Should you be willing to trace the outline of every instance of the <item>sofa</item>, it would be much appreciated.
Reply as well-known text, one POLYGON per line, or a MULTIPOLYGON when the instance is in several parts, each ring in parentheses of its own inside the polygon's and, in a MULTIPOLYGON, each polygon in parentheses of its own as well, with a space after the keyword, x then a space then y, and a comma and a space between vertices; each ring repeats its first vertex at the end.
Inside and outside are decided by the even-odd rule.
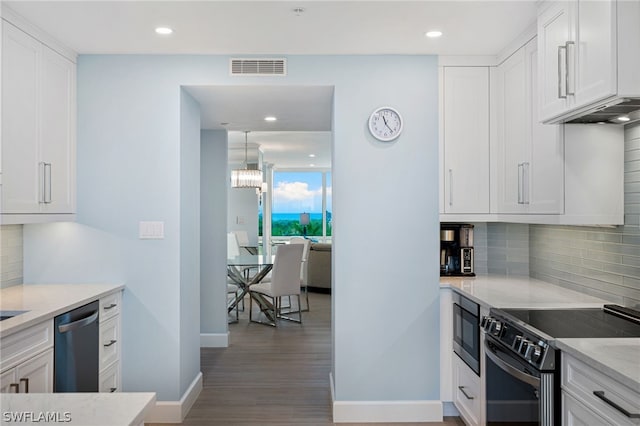
POLYGON ((326 293, 330 293, 332 286, 331 279, 332 271, 331 252, 332 248, 331 244, 325 243, 312 243, 309 252, 307 268, 307 286, 309 291, 313 291, 326 293))

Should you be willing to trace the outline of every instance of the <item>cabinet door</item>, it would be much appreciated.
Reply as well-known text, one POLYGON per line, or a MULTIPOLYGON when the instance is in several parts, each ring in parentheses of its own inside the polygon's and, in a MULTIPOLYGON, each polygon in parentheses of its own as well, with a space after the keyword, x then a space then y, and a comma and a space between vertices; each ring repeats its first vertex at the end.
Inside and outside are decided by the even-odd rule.
POLYGON ((41 43, 5 21, 3 27, 2 66, 2 172, 2 213, 38 213, 42 188, 39 170, 38 121, 38 101, 39 65, 41 54, 41 43))
POLYGON ((15 368, 16 372, 16 378, 20 386, 20 393, 48 393, 53 392, 53 368, 54 362, 53 353, 53 349, 49 349, 43 353, 19 365, 15 368))
POLYGON ((454 403, 460 412, 466 423, 471 426, 477 425, 481 425, 481 412, 484 399, 481 390, 480 378, 456 355, 454 355, 453 371, 454 381, 454 403))
POLYGON ((571 26, 572 22, 571 9, 574 5, 572 2, 561 1, 553 2, 539 15, 537 23, 537 30, 539 58, 540 97, 539 102, 540 119, 545 121, 562 114, 568 108, 566 78, 567 74, 567 59, 566 50, 567 42, 571 40, 571 26))
POLYGON ((74 102, 75 96, 75 67, 73 63, 47 47, 43 47, 42 58, 41 101, 40 105, 41 127, 40 141, 41 145, 41 160, 44 164, 43 170, 44 176, 44 202, 42 206, 42 213, 75 213, 75 119, 74 102))
POLYGON ((525 196, 525 167, 528 161, 528 146, 530 142, 528 115, 529 106, 527 84, 527 75, 526 58, 524 49, 520 49, 497 68, 497 92, 498 140, 498 207, 498 213, 522 213, 526 211, 525 196))
POLYGON ((445 67, 444 72, 444 115, 443 119, 444 125, 443 133, 444 141, 444 183, 445 213, 489 213, 489 69, 485 67, 445 67))
POLYGON ((15 372, 15 367, 0 374, 0 393, 17 393, 17 389, 15 386, 17 383, 15 372))
POLYGON ((539 122, 537 103, 539 93, 537 69, 537 43, 529 43, 525 48, 527 68, 528 94, 528 128, 531 132, 527 146, 528 151, 526 156, 527 160, 523 167, 524 185, 524 197, 528 213, 535 214, 562 214, 564 210, 564 142, 562 125, 546 125, 539 122))
POLYGON ((616 4, 615 0, 587 1, 578 1, 576 12, 576 24, 575 44, 570 46, 570 53, 575 59, 575 76, 569 76, 569 93, 575 93, 574 107, 584 106, 617 93, 617 75, 616 4), (575 88, 573 82, 571 78, 575 78, 575 88))

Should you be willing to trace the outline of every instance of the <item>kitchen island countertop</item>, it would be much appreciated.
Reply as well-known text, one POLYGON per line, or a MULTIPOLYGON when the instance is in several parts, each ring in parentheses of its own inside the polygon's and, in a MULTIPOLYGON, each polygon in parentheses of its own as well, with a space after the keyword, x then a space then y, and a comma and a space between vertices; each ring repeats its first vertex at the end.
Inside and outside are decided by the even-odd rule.
POLYGON ((28 311, 0 322, 0 337, 4 337, 83 305, 123 289, 124 285, 118 284, 26 284, 8 287, 0 290, 0 311, 28 311))
POLYGON ((1 424, 24 425, 39 425, 52 423, 85 426, 135 426, 142 425, 144 420, 155 405, 156 393, 68 393, 46 394, 0 394, 0 400, 2 408, 1 424))

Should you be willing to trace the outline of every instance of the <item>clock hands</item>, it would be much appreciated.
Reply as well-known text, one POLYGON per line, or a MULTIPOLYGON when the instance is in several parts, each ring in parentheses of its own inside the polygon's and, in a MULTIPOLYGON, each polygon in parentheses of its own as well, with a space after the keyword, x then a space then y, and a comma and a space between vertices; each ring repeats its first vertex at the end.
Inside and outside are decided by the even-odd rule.
POLYGON ((389 130, 393 132, 394 131, 388 124, 386 119, 384 115, 382 115, 382 118, 384 123, 387 128, 389 128, 389 130))

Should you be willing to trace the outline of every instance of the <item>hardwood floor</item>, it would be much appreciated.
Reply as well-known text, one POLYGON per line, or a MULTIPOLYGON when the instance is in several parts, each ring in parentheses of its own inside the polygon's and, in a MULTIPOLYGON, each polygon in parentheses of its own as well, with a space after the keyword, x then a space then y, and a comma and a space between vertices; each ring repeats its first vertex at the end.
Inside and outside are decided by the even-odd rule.
MULTIPOLYGON (((331 362, 331 334, 330 323, 331 295, 310 293, 311 311, 303 313, 303 325, 281 320, 278 328, 248 322, 248 302, 246 312, 240 312, 240 322, 229 325, 230 335, 230 344, 228 348, 202 348, 201 353, 201 365, 203 376, 203 390, 182 425, 189 426, 214 425, 332 425, 329 377, 331 362)), ((417 425, 465 425, 460 419, 453 417, 442 423, 413 423, 417 425)), ((403 423, 398 425, 407 426, 411 423, 403 423)))

